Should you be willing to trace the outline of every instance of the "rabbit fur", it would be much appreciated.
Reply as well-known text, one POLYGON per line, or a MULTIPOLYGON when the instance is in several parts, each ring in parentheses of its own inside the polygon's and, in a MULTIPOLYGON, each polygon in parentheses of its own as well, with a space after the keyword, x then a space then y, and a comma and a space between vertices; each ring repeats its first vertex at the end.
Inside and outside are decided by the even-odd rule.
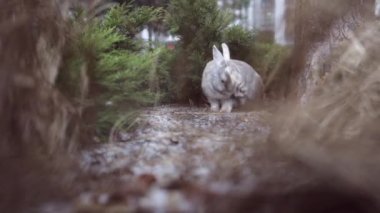
POLYGON ((233 107, 246 104, 246 102, 255 100, 261 96, 263 84, 260 75, 249 65, 245 62, 238 60, 231 59, 229 49, 227 45, 222 43, 223 55, 214 44, 213 49, 213 60, 207 63, 202 76, 202 90, 211 106, 211 111, 232 112, 233 107))

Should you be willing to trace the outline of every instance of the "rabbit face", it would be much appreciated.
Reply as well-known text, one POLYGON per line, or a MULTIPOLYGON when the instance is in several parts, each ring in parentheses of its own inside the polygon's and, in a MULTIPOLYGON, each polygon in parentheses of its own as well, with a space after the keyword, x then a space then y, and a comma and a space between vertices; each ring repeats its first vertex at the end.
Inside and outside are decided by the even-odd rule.
POLYGON ((224 62, 224 64, 218 65, 217 66, 216 70, 215 68, 216 76, 212 81, 212 83, 213 89, 219 93, 223 94, 228 95, 228 96, 232 94, 234 90, 233 85, 232 79, 229 73, 226 70, 227 66, 224 62))
POLYGON ((236 62, 231 60, 227 62, 226 71, 227 72, 231 82, 230 88, 233 92, 233 97, 236 98, 245 98, 247 95, 248 88, 246 83, 247 77, 248 76, 243 76, 241 71, 237 65, 236 67, 236 62))
MULTIPOLYGON (((257 95, 259 97, 262 87, 262 81, 261 77, 257 73, 250 65, 242 61, 230 59, 226 61, 227 65, 226 69, 229 74, 231 81, 233 92, 232 98, 239 101, 237 102, 243 104, 248 100, 253 101, 257 95)), ((228 52, 226 45, 222 44, 226 50, 224 50, 228 52)))
POLYGON ((233 93, 233 85, 231 77, 227 70, 228 65, 223 56, 215 46, 213 48, 213 60, 208 63, 203 73, 202 80, 202 88, 204 93, 208 99, 228 99, 233 93))

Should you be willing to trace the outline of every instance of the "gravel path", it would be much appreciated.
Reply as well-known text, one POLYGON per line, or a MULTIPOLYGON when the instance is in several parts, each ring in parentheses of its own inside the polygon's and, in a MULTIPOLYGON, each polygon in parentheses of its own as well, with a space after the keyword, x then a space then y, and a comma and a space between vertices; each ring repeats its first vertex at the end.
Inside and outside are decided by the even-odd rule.
POLYGON ((199 193, 205 196, 210 194, 225 195, 242 195, 249 192, 254 186, 256 176, 252 166, 252 158, 255 153, 254 146, 269 135, 270 129, 265 120, 267 113, 257 112, 211 113, 202 108, 196 108, 171 106, 146 109, 136 120, 137 126, 133 131, 126 133, 120 133, 120 137, 126 142, 117 142, 101 145, 93 149, 84 151, 82 155, 81 166, 85 171, 94 176, 94 184, 98 184, 100 179, 112 179, 113 187, 108 180, 104 187, 105 193, 83 193, 78 199, 79 209, 94 208, 94 203, 100 207, 109 209, 109 204, 115 201, 121 209, 135 210, 140 209, 156 212, 180 211, 191 212, 203 210, 204 202, 208 199, 200 198, 199 193), (115 188, 114 192, 109 192, 108 188, 115 188))

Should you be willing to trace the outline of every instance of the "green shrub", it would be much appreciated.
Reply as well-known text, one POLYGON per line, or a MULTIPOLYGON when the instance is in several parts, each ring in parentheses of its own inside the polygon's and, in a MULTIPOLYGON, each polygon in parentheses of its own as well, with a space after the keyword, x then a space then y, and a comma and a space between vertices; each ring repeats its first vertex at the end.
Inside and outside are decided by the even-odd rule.
POLYGON ((281 46, 271 43, 255 43, 251 60, 254 68, 259 72, 263 79, 266 92, 277 93, 282 93, 286 91, 281 91, 284 83, 287 82, 290 77, 291 67, 289 67, 290 48, 288 47, 281 46))
POLYGON ((105 100, 111 101, 115 103, 122 103, 128 102, 130 106, 141 106, 155 104, 164 97, 167 90, 164 88, 166 79, 168 75, 166 70, 159 66, 159 58, 165 49, 161 48, 157 48, 152 51, 150 51, 135 53, 127 51, 115 50, 103 54, 100 58, 98 67, 97 78, 99 82, 107 91, 105 94, 105 100))
POLYGON ((252 31, 247 30, 240 26, 233 26, 226 29, 223 34, 223 41, 228 44, 231 53, 231 57, 235 59, 237 59, 249 62, 249 61, 252 56, 254 50, 254 46, 255 36, 254 32, 252 31))
POLYGON ((85 107, 85 128, 94 134, 95 131, 103 138, 108 137, 108 133, 115 123, 124 124, 120 119, 128 119, 132 116, 124 116, 140 106, 148 106, 159 103, 167 97, 168 87, 168 70, 172 52, 160 46, 154 49, 150 49, 140 40, 136 38, 136 33, 142 30, 145 25, 160 18, 162 14, 161 8, 139 7, 135 8, 130 5, 115 6, 101 19, 87 20, 79 15, 72 23, 72 32, 70 36, 70 42, 64 58, 64 65, 58 80, 58 86, 85 107), (83 98, 83 90, 87 91, 86 99, 83 98), (83 87, 88 84, 88 88, 83 87))
POLYGON ((205 66, 207 61, 211 59, 211 49, 213 44, 220 44, 223 38, 223 32, 231 22, 233 16, 219 9, 215 0, 195 0, 191 1, 185 0, 171 0, 168 9, 166 22, 170 29, 171 33, 178 36, 180 40, 177 46, 175 62, 173 65, 171 74, 172 78, 172 90, 174 95, 177 100, 182 101, 194 100, 196 101, 200 100, 202 94, 200 84, 202 72, 205 66))

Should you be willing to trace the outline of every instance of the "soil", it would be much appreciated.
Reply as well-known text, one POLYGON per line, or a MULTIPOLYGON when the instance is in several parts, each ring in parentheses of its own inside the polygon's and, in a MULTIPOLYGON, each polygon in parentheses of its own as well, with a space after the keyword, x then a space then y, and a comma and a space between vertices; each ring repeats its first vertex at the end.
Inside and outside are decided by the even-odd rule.
POLYGON ((294 213, 309 212, 372 212, 372 202, 349 188, 340 188, 333 185, 334 181, 317 175, 298 161, 289 156, 284 155, 271 140, 271 113, 264 111, 222 113, 212 113, 205 108, 174 106, 162 106, 143 110, 135 121, 134 128, 127 132, 118 132, 114 138, 115 142, 105 143, 83 151, 78 161, 84 174, 83 180, 78 180, 79 189, 73 201, 65 203, 50 202, 41 206, 38 212, 48 213, 53 212, 61 213, 78 212, 203 212, 290 212, 294 213))
POLYGON ((126 195, 137 194, 132 203, 128 202, 128 208, 150 210, 156 212, 179 211, 192 212, 204 207, 204 199, 199 199, 201 194, 205 196, 212 194, 220 196, 243 195, 249 193, 255 185, 256 176, 252 162, 255 154, 254 145, 265 142, 270 132, 270 127, 265 120, 270 114, 264 111, 249 112, 215 113, 209 112, 206 108, 171 106, 163 106, 144 110, 136 120, 134 130, 127 132, 119 132, 115 139, 124 142, 114 142, 100 145, 90 150, 86 150, 82 152, 81 167, 95 178, 94 183, 99 188, 97 180, 101 179, 106 182, 102 201, 101 195, 91 192, 82 194, 79 198, 80 208, 84 208, 92 206, 98 202, 105 204, 109 202, 113 194, 121 193, 126 195), (103 180, 111 178, 121 187, 115 187, 116 192, 109 192, 110 185, 108 181, 103 180))

